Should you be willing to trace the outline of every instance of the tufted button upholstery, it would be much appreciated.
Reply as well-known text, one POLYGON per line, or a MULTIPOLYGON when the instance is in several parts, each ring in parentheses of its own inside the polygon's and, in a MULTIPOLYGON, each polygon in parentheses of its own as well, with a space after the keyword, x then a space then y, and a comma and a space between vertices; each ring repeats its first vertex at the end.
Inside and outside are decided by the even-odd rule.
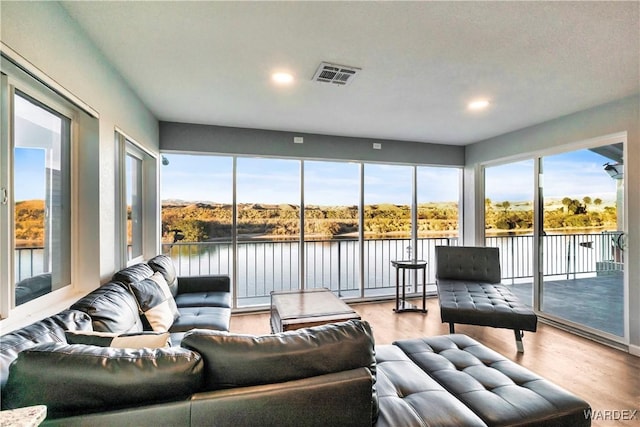
MULTIPOLYGON (((229 321, 231 312, 231 308, 218 307, 214 310, 209 307, 180 307, 180 317, 174 322, 169 331, 173 333, 178 332, 185 332, 194 329, 211 329, 215 330, 228 331, 229 327, 229 321)), ((172 335, 172 343, 174 338, 172 335)))
POLYGON ((438 246, 436 249, 436 279, 463 280, 479 282, 500 283, 501 279, 501 272, 499 260, 499 249, 490 247, 470 247, 472 246, 460 247, 438 246))
POLYGON ((461 280, 441 280, 437 283, 442 322, 456 323, 524 330, 535 332, 537 328, 537 317, 533 311, 519 300, 505 285, 473 282, 461 280))
POLYGON ((484 422, 415 364, 398 347, 391 345, 377 345, 376 349, 377 371, 377 391, 380 411, 376 427, 419 426, 485 426, 484 422))
POLYGON ((484 346, 467 336, 454 334, 453 335, 432 337, 399 341, 394 343, 406 353, 410 359, 426 373, 461 401, 489 425, 522 425, 589 426, 591 421, 584 414, 589 408, 588 403, 484 346))

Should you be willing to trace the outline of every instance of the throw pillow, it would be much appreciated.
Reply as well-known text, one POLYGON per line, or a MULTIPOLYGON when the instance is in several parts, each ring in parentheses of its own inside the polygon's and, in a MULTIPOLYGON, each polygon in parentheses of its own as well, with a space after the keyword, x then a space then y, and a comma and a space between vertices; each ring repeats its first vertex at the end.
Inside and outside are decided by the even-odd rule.
POLYGON ((174 297, 177 295, 178 287, 178 280, 177 275, 174 264, 172 259, 166 255, 158 255, 148 261, 147 260, 147 265, 155 272, 160 272, 164 277, 174 297))
POLYGON ((158 333, 154 332, 150 332, 123 334, 89 331, 65 331, 66 340, 68 344, 78 344, 93 345, 102 347, 125 348, 155 348, 170 347, 170 334, 167 332, 158 333))
POLYGON ((167 332, 175 320, 180 316, 174 299, 163 276, 160 272, 156 272, 150 277, 134 283, 130 283, 128 286, 137 301, 140 313, 146 318, 153 331, 162 332, 167 332))

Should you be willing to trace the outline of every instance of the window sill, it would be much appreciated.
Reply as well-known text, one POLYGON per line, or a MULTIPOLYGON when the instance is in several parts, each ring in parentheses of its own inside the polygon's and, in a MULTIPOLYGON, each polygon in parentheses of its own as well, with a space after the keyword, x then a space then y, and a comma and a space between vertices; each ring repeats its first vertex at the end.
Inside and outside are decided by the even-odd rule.
POLYGON ((0 320, 0 334, 5 334, 55 314, 70 307, 73 303, 85 294, 86 292, 74 290, 71 285, 66 289, 62 289, 55 291, 19 306, 10 311, 9 316, 5 319, 0 320))

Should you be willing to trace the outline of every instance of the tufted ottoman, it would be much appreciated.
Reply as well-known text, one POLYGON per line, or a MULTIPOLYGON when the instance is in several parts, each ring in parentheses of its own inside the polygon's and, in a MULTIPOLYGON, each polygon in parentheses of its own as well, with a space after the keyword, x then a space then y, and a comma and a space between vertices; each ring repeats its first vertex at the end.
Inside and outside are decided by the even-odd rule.
POLYGON ((590 407, 588 403, 504 357, 467 336, 458 334, 398 341, 393 344, 398 347, 420 368, 480 418, 489 426, 590 426, 590 419, 585 415, 590 407))
POLYGON ((418 366, 398 347, 394 345, 378 345, 376 349, 377 375, 376 386, 379 408, 379 414, 375 427, 439 426, 443 427, 466 426, 464 427, 485 426, 485 423, 459 400, 418 366))

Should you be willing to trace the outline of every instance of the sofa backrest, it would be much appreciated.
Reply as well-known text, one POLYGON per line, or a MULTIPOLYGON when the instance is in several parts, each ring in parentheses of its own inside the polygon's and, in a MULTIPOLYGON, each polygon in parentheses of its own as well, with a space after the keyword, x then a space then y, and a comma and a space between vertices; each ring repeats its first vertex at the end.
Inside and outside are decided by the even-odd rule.
POLYGON ((185 399, 201 389, 203 365, 201 355, 180 347, 150 348, 117 348, 78 344, 50 343, 36 346, 20 353, 10 370, 10 374, 3 395, 3 409, 9 409, 42 404, 47 405, 47 418, 54 418, 135 407, 142 405, 185 399))
POLYGON ((148 261, 147 263, 151 269, 155 272, 160 272, 164 277, 174 297, 178 294, 178 280, 177 275, 173 261, 169 256, 163 255, 157 255, 148 261))
POLYGON ((437 246, 435 249, 436 271, 436 279, 461 280, 477 282, 496 283, 500 283, 501 279, 501 273, 499 255, 499 249, 492 247, 448 246, 437 246))
POLYGON ((83 331, 91 330, 91 318, 84 312, 72 310, 66 310, 57 314, 31 324, 27 326, 4 335, 0 336, 0 388, 4 389, 8 376, 10 364, 17 358, 19 352, 29 349, 37 345, 45 343, 66 343, 65 330, 83 331))
POLYGON ((138 332, 143 331, 143 324, 139 312, 138 305, 134 296, 123 283, 116 282, 108 282, 74 303, 70 308, 85 312, 92 318, 93 330, 101 332, 113 332, 117 333, 138 332))
POLYGON ((376 378, 376 366, 374 340, 370 325, 364 320, 351 320, 346 322, 328 324, 276 334, 259 336, 235 334, 213 330, 195 329, 186 333, 180 345, 201 354, 204 360, 204 377, 205 389, 214 390, 277 383, 361 368, 368 368, 373 378, 372 401, 373 412, 372 419, 377 419, 378 402, 375 384, 376 378))
POLYGON ((154 272, 146 263, 140 263, 125 268, 115 273, 112 278, 112 281, 116 282, 120 282, 126 285, 131 283, 135 283, 148 278, 152 276, 154 272))

